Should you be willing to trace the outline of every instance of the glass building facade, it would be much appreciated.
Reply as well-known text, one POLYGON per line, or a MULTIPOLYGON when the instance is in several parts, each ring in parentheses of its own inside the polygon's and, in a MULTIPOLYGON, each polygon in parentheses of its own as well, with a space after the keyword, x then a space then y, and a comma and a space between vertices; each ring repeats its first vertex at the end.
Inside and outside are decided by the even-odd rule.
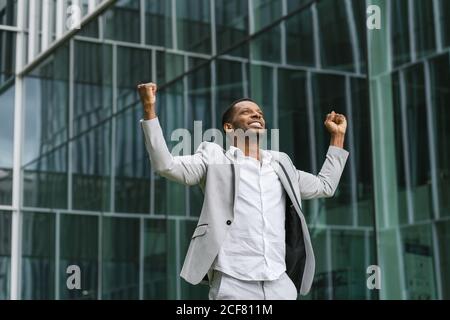
POLYGON ((179 142, 170 140, 172 131, 182 127, 194 132, 194 121, 201 121, 202 129, 220 128, 220 117, 230 102, 244 96, 256 100, 264 111, 269 128, 280 128, 280 150, 289 154, 297 168, 314 173, 320 171, 329 143, 329 135, 323 126, 324 116, 332 110, 347 115, 348 127, 345 148, 351 152, 337 192, 331 199, 302 202, 316 257, 316 273, 311 293, 301 299, 450 299, 450 231, 450 145, 445 137, 450 135, 450 2, 446 0, 125 0, 112 1, 0 0, 0 299, 207 299, 208 286, 191 286, 178 276, 203 202, 200 188, 177 185, 155 174, 148 159, 139 122, 142 113, 136 89, 137 83, 153 81, 159 83, 158 114, 170 148, 179 142), (81 30, 67 30, 63 16, 70 4, 80 7, 81 30), (81 290, 68 290, 66 269, 77 264, 81 271, 81 290), (381 266, 381 289, 367 289, 368 266, 381 266), (368 29, 366 23, 370 4, 380 7, 381 29, 368 29))

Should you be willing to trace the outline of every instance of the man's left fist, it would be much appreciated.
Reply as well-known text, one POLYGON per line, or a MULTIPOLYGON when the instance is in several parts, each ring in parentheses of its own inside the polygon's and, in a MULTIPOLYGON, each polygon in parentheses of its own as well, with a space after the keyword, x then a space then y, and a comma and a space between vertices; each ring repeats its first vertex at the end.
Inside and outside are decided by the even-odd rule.
POLYGON ((335 113, 333 110, 332 113, 328 114, 324 123, 327 129, 332 135, 335 134, 339 134, 344 135, 346 131, 347 125, 346 117, 344 115, 335 113))

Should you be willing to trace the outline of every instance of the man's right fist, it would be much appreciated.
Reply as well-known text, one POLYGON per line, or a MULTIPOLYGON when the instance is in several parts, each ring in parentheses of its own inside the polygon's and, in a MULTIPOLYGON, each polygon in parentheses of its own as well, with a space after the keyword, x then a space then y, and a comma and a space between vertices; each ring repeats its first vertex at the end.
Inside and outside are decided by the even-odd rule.
POLYGON ((141 84, 137 86, 138 90, 143 106, 144 112, 144 119, 146 120, 150 120, 156 118, 155 106, 156 100, 157 85, 153 83, 149 83, 145 84, 141 84))
POLYGON ((156 99, 157 85, 153 83, 148 83, 146 84, 140 84, 138 85, 138 89, 141 100, 144 107, 152 107, 156 104, 156 99))

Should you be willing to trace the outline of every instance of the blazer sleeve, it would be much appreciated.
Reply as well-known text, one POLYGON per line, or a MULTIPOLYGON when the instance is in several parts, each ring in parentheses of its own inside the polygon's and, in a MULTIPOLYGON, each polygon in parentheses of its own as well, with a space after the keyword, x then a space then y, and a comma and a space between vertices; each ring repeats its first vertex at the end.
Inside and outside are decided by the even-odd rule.
POLYGON ((297 176, 300 188, 300 194, 302 199, 312 199, 317 198, 332 197, 336 190, 346 163, 349 153, 349 152, 341 148, 333 146, 329 146, 325 161, 318 175, 317 176, 297 169, 297 176))
POLYGON ((207 167, 205 143, 202 143, 194 155, 180 156, 173 156, 169 151, 158 118, 150 120, 141 120, 141 124, 145 139, 145 145, 153 167, 158 174, 173 181, 187 185, 195 185, 201 182, 205 175, 207 167))

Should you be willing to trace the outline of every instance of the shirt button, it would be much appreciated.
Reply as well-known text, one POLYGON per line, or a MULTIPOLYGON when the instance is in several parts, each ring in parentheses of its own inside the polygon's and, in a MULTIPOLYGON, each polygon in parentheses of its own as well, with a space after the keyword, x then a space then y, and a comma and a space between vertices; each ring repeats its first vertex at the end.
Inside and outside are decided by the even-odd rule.
POLYGON ((229 220, 225 223, 228 225, 231 225, 232 222, 229 220))

